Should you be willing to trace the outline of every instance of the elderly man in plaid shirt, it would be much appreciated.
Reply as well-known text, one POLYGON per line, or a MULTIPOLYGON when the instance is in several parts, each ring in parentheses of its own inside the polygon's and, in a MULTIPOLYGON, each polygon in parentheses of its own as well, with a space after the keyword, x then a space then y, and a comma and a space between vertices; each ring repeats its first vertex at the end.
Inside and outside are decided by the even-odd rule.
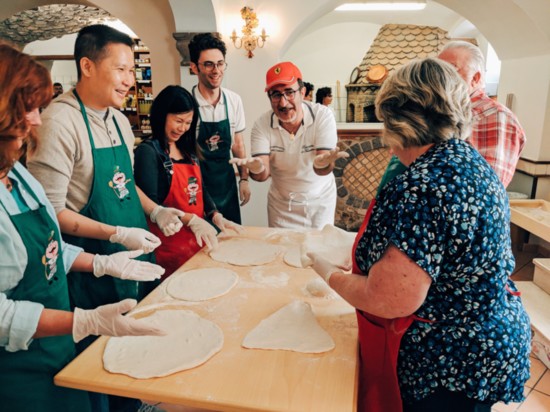
POLYGON ((454 41, 447 44, 440 54, 439 58, 455 66, 459 74, 469 84, 473 115, 472 132, 469 141, 480 153, 492 167, 506 188, 512 179, 519 157, 525 143, 525 133, 516 116, 506 107, 488 97, 484 91, 484 58, 479 48, 470 43, 463 41, 454 41))

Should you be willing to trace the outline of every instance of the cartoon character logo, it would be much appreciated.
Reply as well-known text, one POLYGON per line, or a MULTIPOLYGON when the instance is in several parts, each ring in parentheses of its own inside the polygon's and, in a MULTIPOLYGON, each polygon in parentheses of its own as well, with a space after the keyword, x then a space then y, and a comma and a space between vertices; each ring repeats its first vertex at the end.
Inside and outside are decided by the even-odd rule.
POLYGON ((189 197, 188 205, 196 205, 197 203, 197 195, 199 191, 200 187, 198 183, 197 184, 198 181, 196 177, 189 177, 188 181, 188 185, 186 189, 185 190, 189 197))
POLYGON ((45 270, 45 275, 46 279, 50 284, 53 282, 52 278, 57 281, 57 277, 55 275, 57 271, 57 260, 59 253, 59 245, 58 241, 54 237, 54 232, 53 229, 50 233, 49 240, 48 244, 46 248, 45 253, 42 257, 42 262, 44 266, 45 270))
POLYGON ((215 134, 208 139, 206 141, 210 151, 215 151, 219 149, 218 144, 220 143, 221 139, 221 138, 218 132, 215 133, 215 134))
POLYGON ((129 190, 126 188, 126 184, 131 180, 126 178, 125 172, 120 171, 119 166, 116 166, 114 172, 113 177, 111 181, 109 181, 109 187, 111 187, 119 199, 123 199, 129 194, 129 190))

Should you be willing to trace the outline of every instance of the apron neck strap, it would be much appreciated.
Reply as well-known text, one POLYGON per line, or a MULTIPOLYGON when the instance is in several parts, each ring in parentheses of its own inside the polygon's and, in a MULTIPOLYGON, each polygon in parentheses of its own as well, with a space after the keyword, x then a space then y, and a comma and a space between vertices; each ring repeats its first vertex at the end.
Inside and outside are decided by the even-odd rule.
MULTIPOLYGON (((229 119, 228 113, 227 100, 225 95, 220 86, 220 92, 223 99, 223 103, 225 108, 225 111, 226 119, 229 119)), ((192 92, 193 96, 197 102, 198 105, 198 101, 195 92, 198 88, 199 87, 195 86, 192 88, 192 92)), ((201 114, 200 108, 200 106, 198 109, 199 119, 202 123, 203 121, 201 114)), ((200 91, 199 89, 199 93, 200 95, 200 91)))
MULTIPOLYGON (((95 146, 91 129, 85 106, 82 101, 75 88, 72 91, 79 104, 80 110, 87 129, 89 139, 92 150, 95 150, 95 146)), ((125 142, 118 124, 115 117, 113 115, 113 120, 122 145, 126 146, 125 142)))
MULTIPOLYGON (((27 182, 15 168, 12 169, 13 173, 17 176, 19 182, 24 186, 27 191, 36 202, 38 205, 42 205, 42 202, 40 201, 35 193, 27 182)), ((10 215, 7 210, 0 198, 0 203, 8 215, 9 216, 10 215)), ((18 190, 16 189, 11 189, 14 190, 18 190)))

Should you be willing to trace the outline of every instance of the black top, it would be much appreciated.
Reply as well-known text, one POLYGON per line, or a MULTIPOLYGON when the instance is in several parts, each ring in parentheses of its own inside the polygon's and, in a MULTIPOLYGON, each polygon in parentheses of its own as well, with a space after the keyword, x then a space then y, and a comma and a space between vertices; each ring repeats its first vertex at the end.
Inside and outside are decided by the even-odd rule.
MULTIPOLYGON (((146 195, 157 204, 162 204, 168 195, 171 183, 171 176, 166 170, 163 159, 160 153, 156 150, 151 141, 145 141, 138 146, 135 150, 134 176, 137 184, 146 195)), ((212 199, 206 190, 203 183, 202 187, 205 217, 210 218, 217 210, 215 205, 212 199)), ((185 164, 199 163, 198 159, 194 156, 189 157, 185 156, 184 160, 177 160, 171 159, 172 163, 185 164)))

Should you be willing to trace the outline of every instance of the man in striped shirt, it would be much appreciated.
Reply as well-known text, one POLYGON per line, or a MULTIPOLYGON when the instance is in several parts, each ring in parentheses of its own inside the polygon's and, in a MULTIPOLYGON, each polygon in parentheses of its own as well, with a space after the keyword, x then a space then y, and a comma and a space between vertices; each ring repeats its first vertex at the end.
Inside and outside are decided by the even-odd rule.
POLYGON ((484 91, 484 58, 479 48, 470 43, 463 41, 454 41, 447 44, 440 54, 439 58, 455 66, 459 74, 469 84, 473 115, 472 132, 469 141, 480 153, 492 167, 506 188, 512 179, 519 157, 525 143, 525 133, 516 116, 506 107, 488 97, 484 91))

